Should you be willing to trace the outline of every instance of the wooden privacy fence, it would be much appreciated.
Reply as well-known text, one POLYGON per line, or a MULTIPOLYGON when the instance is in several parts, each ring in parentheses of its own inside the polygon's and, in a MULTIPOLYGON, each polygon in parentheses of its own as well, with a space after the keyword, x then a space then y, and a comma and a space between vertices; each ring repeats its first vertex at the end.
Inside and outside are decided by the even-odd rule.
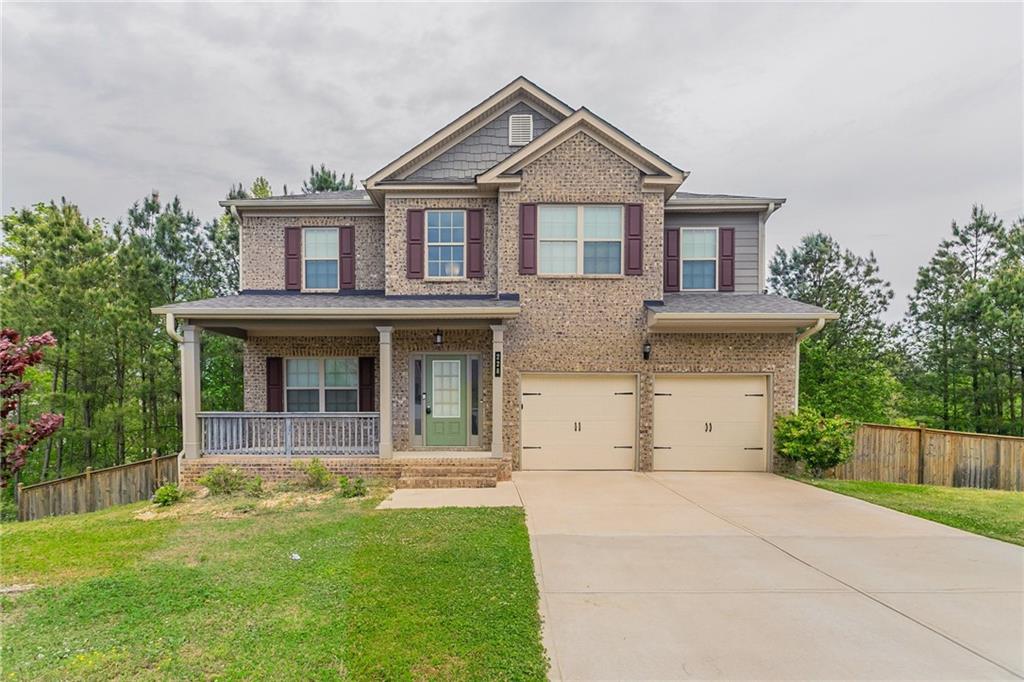
POLYGON ((831 477, 842 479, 939 485, 1024 491, 1024 438, 872 424, 862 424, 855 433, 855 452, 848 461, 828 472, 831 477))
POLYGON ((154 454, 150 459, 97 470, 87 468, 85 473, 74 476, 26 486, 18 485, 18 520, 23 521, 51 516, 90 512, 109 507, 148 499, 158 487, 169 482, 178 482, 177 454, 157 458, 154 454))

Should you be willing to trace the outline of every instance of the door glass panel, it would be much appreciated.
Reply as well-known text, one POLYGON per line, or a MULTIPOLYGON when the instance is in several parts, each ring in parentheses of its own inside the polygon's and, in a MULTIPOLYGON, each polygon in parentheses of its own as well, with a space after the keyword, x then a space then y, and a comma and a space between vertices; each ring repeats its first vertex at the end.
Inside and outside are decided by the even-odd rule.
POLYGON ((415 359, 413 363, 413 395, 414 413, 413 417, 414 429, 414 435, 423 435, 422 426, 423 412, 422 408, 423 398, 423 374, 422 369, 423 361, 420 359, 415 359))
POLYGON ((432 372, 432 413, 434 418, 459 418, 461 414, 461 387, 460 374, 461 362, 457 360, 433 360, 431 364, 432 372))
POLYGON ((480 368, 480 361, 477 357, 470 360, 470 385, 471 435, 479 435, 479 400, 480 368))

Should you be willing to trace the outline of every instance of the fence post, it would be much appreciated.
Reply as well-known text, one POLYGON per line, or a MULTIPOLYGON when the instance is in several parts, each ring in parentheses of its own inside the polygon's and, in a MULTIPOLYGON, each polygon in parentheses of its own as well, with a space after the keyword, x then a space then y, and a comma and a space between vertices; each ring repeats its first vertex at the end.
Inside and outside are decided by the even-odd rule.
POLYGON ((94 510, 94 496, 92 482, 92 467, 90 466, 85 469, 86 493, 86 512, 90 512, 94 510))
POLYGON ((157 454, 154 449, 151 453, 151 459, 154 493, 156 488, 160 487, 159 473, 158 469, 157 454))
POLYGON ((23 493, 24 484, 20 481, 17 486, 17 498, 18 520, 21 521, 27 520, 26 517, 23 493))
POLYGON ((917 482, 919 484, 924 484, 925 480, 925 464, 926 442, 926 434, 927 430, 924 425, 919 425, 918 465, 917 482))

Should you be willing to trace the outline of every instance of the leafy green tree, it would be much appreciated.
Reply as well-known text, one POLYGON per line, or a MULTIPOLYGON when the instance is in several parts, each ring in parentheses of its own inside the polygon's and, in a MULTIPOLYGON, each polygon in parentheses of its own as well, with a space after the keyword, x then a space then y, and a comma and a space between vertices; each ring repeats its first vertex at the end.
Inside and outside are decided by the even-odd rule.
POLYGON ((863 257, 841 247, 835 239, 822 233, 806 235, 789 253, 778 247, 770 263, 769 287, 775 293, 834 311, 841 317, 826 326, 823 331, 800 344, 800 403, 814 408, 825 414, 846 416, 861 421, 887 421, 895 416, 895 398, 899 392, 899 386, 889 366, 894 348, 890 342, 891 332, 880 318, 894 297, 890 284, 881 278, 874 254, 863 257))
POLYGON ((351 190, 354 186, 354 175, 350 174, 347 180, 343 174, 339 178, 334 170, 329 170, 323 162, 319 169, 311 165, 310 170, 310 176, 303 184, 302 189, 303 193, 309 193, 329 191, 351 190))
POLYGON ((272 190, 269 182, 264 176, 258 176, 253 182, 250 189, 250 193, 253 198, 262 199, 272 196, 272 190))

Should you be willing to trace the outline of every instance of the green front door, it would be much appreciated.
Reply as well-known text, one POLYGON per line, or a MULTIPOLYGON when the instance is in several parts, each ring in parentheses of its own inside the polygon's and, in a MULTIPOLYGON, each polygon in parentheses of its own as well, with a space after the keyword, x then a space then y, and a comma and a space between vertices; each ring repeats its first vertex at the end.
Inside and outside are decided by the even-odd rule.
POLYGON ((427 398, 426 405, 426 446, 463 446, 467 444, 467 427, 466 356, 427 356, 425 369, 427 398))

